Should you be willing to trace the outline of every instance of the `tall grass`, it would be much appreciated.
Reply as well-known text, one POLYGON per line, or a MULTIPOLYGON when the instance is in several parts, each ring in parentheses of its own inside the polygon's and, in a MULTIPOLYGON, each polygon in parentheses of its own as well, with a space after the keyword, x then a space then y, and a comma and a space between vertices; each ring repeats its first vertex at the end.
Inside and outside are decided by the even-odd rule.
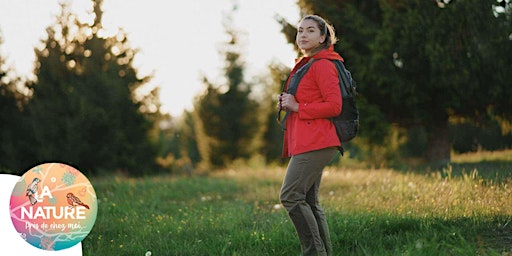
MULTIPOLYGON (((348 169, 331 167, 326 169, 322 182, 320 198, 328 217, 335 255, 512 255, 512 176, 511 171, 512 161, 496 160, 498 168, 491 174, 491 161, 484 162, 455 159, 454 163, 444 169, 427 173, 398 171, 390 169, 348 169), (481 174, 480 167, 486 168, 485 176, 481 174)), ((279 190, 285 170, 279 167, 259 168, 246 168, 242 167, 215 173, 207 177, 182 177, 164 176, 140 178, 104 177, 91 179, 99 199, 99 209, 96 223, 90 234, 83 242, 84 255, 288 255, 300 255, 300 246, 294 230, 285 211, 281 206, 278 199, 279 190)))

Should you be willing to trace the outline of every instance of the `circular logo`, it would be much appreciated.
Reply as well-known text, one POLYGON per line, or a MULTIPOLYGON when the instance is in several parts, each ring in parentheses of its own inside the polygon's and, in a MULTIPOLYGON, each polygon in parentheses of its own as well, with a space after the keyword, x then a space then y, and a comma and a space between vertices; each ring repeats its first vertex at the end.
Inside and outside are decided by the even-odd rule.
POLYGON ((90 232, 95 222, 97 213, 97 199, 93 187, 87 178, 79 171, 73 167, 62 163, 46 163, 34 167, 29 170, 19 179, 12 192, 10 202, 10 216, 16 230, 25 241, 38 248, 49 251, 56 251, 69 248, 81 242, 90 232))

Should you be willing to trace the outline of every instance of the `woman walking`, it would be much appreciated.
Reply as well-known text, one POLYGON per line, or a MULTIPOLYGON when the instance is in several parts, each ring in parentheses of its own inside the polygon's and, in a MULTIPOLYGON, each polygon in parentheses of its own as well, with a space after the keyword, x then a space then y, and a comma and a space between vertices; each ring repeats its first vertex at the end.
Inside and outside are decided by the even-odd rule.
POLYGON ((316 15, 308 15, 301 20, 297 28, 296 43, 301 51, 303 56, 297 60, 285 85, 285 91, 290 86, 293 75, 299 72, 306 65, 310 66, 299 83, 295 94, 289 94, 284 92, 278 96, 278 108, 287 112, 284 126, 283 157, 291 157, 282 186, 280 194, 281 203, 287 211, 293 223, 301 245, 302 255, 332 255, 331 243, 329 234, 329 230, 325 215, 319 203, 318 195, 323 169, 332 160, 341 144, 337 136, 335 128, 329 119, 340 114, 342 103, 335 64, 331 60, 343 60, 341 56, 335 52, 333 46, 337 40, 333 27, 321 17, 316 15))

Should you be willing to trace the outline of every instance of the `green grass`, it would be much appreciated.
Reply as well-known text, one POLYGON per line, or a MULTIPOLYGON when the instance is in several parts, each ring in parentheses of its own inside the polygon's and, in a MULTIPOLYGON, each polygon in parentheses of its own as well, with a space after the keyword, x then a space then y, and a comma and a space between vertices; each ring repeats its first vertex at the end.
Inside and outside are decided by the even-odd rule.
MULTIPOLYGON (((335 255, 512 255, 512 173, 510 156, 512 152, 508 151, 498 158, 477 160, 482 154, 454 157, 454 163, 442 170, 425 173, 396 171, 391 169, 350 169, 329 167, 325 172, 321 188, 321 201, 328 217, 335 255)), ((84 255, 145 255, 149 250, 152 255, 300 255, 300 246, 292 225, 285 211, 279 204, 278 195, 284 172, 284 168, 270 167, 256 169, 240 168, 218 172, 207 177, 184 177, 162 176, 147 178, 104 177, 91 179, 98 197, 99 209, 96 223, 91 232, 82 243, 84 255)))

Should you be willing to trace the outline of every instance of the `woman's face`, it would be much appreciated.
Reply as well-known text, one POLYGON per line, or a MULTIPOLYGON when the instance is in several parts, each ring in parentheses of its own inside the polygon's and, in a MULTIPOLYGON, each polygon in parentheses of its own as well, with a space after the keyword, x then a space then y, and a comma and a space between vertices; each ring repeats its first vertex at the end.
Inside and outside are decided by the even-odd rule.
POLYGON ((304 19, 299 25, 297 30, 296 41, 297 45, 303 52, 307 57, 311 51, 317 47, 322 43, 323 43, 325 39, 325 35, 322 35, 317 23, 311 19, 304 19))

